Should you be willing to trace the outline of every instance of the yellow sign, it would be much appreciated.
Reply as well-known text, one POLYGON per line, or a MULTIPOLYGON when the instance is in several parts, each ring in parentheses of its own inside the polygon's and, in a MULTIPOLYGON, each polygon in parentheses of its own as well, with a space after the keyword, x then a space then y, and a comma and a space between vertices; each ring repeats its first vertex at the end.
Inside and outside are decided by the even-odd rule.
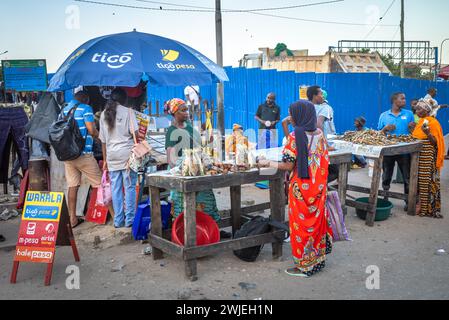
POLYGON ((28 220, 51 221, 55 222, 59 221, 60 217, 62 204, 64 197, 64 192, 48 192, 32 191, 28 191, 26 195, 25 203, 22 218, 22 220, 28 220))
POLYGON ((309 99, 307 97, 307 91, 308 87, 303 85, 304 86, 300 86, 299 91, 299 95, 300 99, 305 100, 309 99))
POLYGON ((161 51, 163 58, 164 61, 168 61, 172 62, 178 59, 179 55, 179 52, 174 50, 167 50, 161 49, 161 51))

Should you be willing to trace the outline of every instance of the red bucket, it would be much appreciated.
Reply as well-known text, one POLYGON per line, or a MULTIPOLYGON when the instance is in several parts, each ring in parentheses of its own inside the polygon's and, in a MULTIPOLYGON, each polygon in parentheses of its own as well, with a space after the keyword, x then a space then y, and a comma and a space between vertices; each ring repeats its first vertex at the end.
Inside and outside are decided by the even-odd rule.
MULTIPOLYGON (((200 211, 196 211, 196 233, 197 239, 196 243, 198 246, 212 244, 220 241, 220 231, 218 225, 213 218, 206 214, 200 211)), ((184 245, 184 213, 181 213, 174 221, 172 228, 172 241, 179 245, 184 245)))

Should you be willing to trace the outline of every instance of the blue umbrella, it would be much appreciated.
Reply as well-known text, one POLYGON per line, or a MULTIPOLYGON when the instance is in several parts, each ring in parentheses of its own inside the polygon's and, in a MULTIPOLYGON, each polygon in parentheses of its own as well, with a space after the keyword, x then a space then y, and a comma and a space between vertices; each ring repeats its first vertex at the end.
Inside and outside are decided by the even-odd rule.
POLYGON ((123 86, 134 87, 138 85, 141 80, 148 81, 152 84, 161 86, 204 85, 229 80, 223 68, 219 66, 194 49, 180 42, 159 36, 134 31, 99 37, 86 42, 72 53, 57 71, 50 81, 48 91, 62 91, 74 88, 81 85, 86 86, 123 86))

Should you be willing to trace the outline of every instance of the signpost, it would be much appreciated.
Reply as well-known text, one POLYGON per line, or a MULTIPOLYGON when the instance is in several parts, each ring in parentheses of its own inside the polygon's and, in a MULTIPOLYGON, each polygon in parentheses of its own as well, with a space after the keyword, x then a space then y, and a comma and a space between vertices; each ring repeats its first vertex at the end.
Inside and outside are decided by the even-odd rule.
POLYGON ((56 245, 63 246, 71 245, 76 262, 80 261, 69 219, 68 212, 63 192, 28 191, 26 196, 14 259, 10 283, 16 283, 18 268, 20 262, 44 263, 47 264, 47 271, 45 277, 45 286, 50 285, 56 247, 56 245))
POLYGON ((5 90, 13 90, 18 92, 35 91, 46 91, 48 83, 47 78, 46 60, 42 59, 37 60, 2 60, 2 66, 3 78, 5 86, 5 90))

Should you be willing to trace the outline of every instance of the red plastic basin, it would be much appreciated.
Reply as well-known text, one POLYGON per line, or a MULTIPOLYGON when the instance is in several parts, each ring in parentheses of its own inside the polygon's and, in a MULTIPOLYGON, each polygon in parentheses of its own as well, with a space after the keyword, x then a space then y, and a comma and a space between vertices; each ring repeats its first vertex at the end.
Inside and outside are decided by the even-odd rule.
MULTIPOLYGON (((198 246, 212 244, 220 241, 220 231, 218 225, 213 218, 203 212, 196 211, 196 233, 197 239, 196 243, 198 246)), ((184 213, 181 213, 175 220, 172 227, 172 241, 179 245, 184 245, 184 213)))

